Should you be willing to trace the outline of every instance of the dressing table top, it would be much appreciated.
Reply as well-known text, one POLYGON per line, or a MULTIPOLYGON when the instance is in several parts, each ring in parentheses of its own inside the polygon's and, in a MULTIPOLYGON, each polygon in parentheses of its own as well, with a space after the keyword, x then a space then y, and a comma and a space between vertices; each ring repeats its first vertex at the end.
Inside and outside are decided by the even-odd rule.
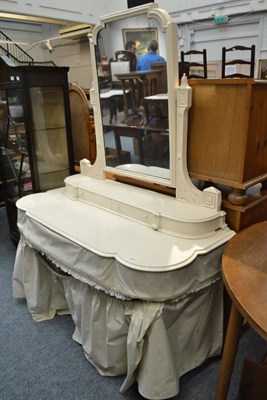
POLYGON ((169 196, 117 182, 85 177, 79 174, 66 178, 65 188, 36 195, 24 197, 17 202, 18 209, 25 212, 28 218, 91 251, 103 257, 111 257, 117 259, 123 265, 133 269, 154 272, 166 271, 178 269, 190 263, 200 254, 205 254, 228 241, 235 234, 224 224, 224 212, 220 211, 214 214, 214 210, 206 209, 200 206, 179 202, 174 198, 169 196))

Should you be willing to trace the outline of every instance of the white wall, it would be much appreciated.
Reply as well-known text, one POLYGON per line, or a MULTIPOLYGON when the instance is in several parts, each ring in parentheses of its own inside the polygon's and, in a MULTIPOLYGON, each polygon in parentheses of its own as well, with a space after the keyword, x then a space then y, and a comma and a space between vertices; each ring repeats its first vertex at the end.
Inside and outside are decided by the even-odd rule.
POLYGON ((1 0, 1 12, 7 12, 27 15, 32 16, 39 16, 52 18, 56 18, 69 21, 76 21, 76 22, 93 24, 97 22, 100 16, 127 9, 127 0, 44 0, 46 1, 38 0, 1 0))
MULTIPOLYGON (((97 22, 100 16, 127 9, 127 0, 29 0, 1 0, 1 12, 8 12, 27 15, 54 18, 70 21, 93 24, 97 22)), ((158 0, 157 3, 164 9, 169 12, 177 23, 191 22, 197 20, 205 19, 211 17, 214 13, 217 15, 232 15, 242 13, 248 13, 267 10, 267 0, 178 0, 158 0)))
POLYGON ((159 0, 158 3, 170 13, 174 21, 178 23, 192 22, 207 19, 213 20, 214 16, 229 15, 234 16, 232 15, 244 14, 248 15, 259 11, 266 12, 267 10, 267 0, 212 0, 182 0, 178 1, 168 0, 159 0))
POLYGON ((54 51, 51 56, 57 66, 67 66, 70 68, 68 73, 68 77, 69 81, 78 85, 86 89, 90 89, 92 84, 92 67, 89 43, 88 39, 86 37, 78 41, 76 40, 60 42, 54 46, 54 51))

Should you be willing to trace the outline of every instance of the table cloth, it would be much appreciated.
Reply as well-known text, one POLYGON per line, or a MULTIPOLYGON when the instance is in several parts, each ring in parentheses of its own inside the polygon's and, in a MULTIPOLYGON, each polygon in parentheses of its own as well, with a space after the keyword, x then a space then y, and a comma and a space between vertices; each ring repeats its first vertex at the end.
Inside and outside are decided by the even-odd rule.
MULTIPOLYGON (((180 376, 203 363, 206 359, 220 353, 222 344, 222 283, 220 273, 222 245, 205 254, 197 256, 190 264, 177 269, 158 272, 136 270, 128 267, 115 257, 99 255, 86 241, 92 231, 98 234, 98 229, 94 224, 94 218, 81 235, 81 225, 100 212, 107 212, 85 203, 78 204, 64 195, 64 189, 58 189, 44 193, 31 195, 18 201, 18 224, 21 234, 16 256, 13 279, 13 292, 15 297, 26 297, 29 310, 35 321, 49 320, 57 314, 70 313, 75 324, 73 339, 82 345, 86 357, 103 376, 125 375, 125 380, 121 388, 122 393, 126 390, 137 380, 140 394, 149 399, 166 399, 179 393, 179 380, 180 376)), ((127 221, 129 232, 136 221, 127 221)), ((144 235, 148 233, 148 227, 140 226, 144 235)))

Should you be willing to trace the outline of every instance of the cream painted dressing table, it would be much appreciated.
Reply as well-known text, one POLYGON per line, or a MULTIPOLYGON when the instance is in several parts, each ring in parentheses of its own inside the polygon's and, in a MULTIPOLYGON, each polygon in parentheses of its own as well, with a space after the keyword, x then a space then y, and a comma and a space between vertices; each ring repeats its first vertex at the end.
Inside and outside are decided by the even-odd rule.
POLYGON ((94 110, 97 144, 97 158, 93 165, 86 159, 80 161, 81 173, 67 178, 63 188, 28 196, 17 201, 18 223, 21 234, 14 270, 13 287, 15 297, 26 297, 29 310, 36 321, 51 319, 58 313, 70 313, 75 324, 73 338, 83 346, 85 357, 104 375, 112 376, 124 374, 125 380, 121 388, 122 393, 137 380, 139 392, 147 399, 166 399, 179 393, 179 377, 202 363, 208 358, 220 353, 222 345, 222 305, 221 256, 224 245, 234 234, 225 223, 225 214, 221 209, 221 194, 215 187, 200 191, 190 181, 186 164, 187 116, 191 103, 191 90, 185 77, 178 88, 177 57, 171 49, 177 48, 177 26, 157 4, 150 4, 102 18, 90 38, 95 84, 91 91, 91 100, 94 110), (168 84, 169 134, 169 168, 163 168, 156 165, 132 163, 110 167, 106 166, 103 116, 100 105, 96 55, 107 50, 101 46, 110 39, 110 49, 121 36, 121 26, 133 27, 139 24, 151 25, 157 28, 160 48, 166 51, 168 84), (138 180, 144 184, 176 188, 176 197, 139 187, 107 179, 109 173, 138 180))

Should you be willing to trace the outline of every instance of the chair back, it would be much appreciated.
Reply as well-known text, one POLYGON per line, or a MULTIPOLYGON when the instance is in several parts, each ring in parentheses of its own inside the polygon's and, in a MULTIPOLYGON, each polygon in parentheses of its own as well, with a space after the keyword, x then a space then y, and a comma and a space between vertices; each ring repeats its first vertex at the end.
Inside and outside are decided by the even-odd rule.
POLYGON ((151 64, 151 69, 154 70, 160 69, 162 72, 160 76, 160 88, 159 92, 162 93, 166 93, 168 92, 167 83, 167 63, 165 62, 155 62, 151 64))
POLYGON ((253 78, 254 76, 255 58, 255 45, 249 46, 251 47, 237 45, 230 48, 223 47, 222 50, 222 70, 221 77, 224 78, 253 78), (249 71, 247 74, 245 73, 236 72, 228 74, 226 74, 227 66, 231 66, 230 65, 234 66, 237 65, 245 65, 249 66, 249 71), (234 51, 235 52, 238 52, 234 54, 238 54, 239 51, 245 51, 247 55, 248 53, 248 58, 244 59, 236 58, 228 61, 227 58, 228 53, 232 55, 234 51))
POLYGON ((136 56, 133 52, 126 50, 120 50, 115 52, 115 57, 116 61, 129 61, 130 63, 130 71, 135 71, 136 69, 136 64, 137 60, 136 56))
POLYGON ((130 71, 130 61, 118 62, 120 61, 112 61, 111 63, 110 61, 111 77, 113 83, 118 83, 119 81, 119 80, 116 75, 119 74, 125 73, 129 73, 130 71))
POLYGON ((179 76, 181 80, 182 74, 186 74, 187 78, 207 79, 207 53, 206 49, 203 49, 203 51, 194 50, 186 51, 188 52, 181 51, 181 61, 179 67, 179 76), (186 60, 187 57, 190 57, 188 61, 188 59, 186 60))

